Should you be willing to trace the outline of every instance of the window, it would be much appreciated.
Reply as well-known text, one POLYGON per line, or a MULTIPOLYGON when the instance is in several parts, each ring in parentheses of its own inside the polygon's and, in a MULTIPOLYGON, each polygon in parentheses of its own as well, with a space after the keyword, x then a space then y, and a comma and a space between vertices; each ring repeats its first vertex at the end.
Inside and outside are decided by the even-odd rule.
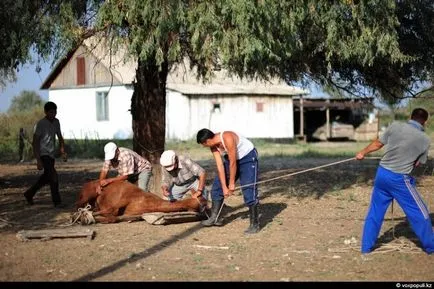
POLYGON ((85 83, 85 58, 83 57, 78 57, 76 58, 77 70, 77 85, 84 85, 85 83))
POLYGON ((96 95, 96 111, 97 121, 105 121, 109 120, 109 116, 108 97, 108 92, 97 92, 96 95))
POLYGON ((262 102, 256 102, 256 112, 263 112, 264 110, 264 103, 262 102))
POLYGON ((213 107, 212 112, 216 112, 220 113, 221 112, 221 108, 220 103, 213 103, 213 107))

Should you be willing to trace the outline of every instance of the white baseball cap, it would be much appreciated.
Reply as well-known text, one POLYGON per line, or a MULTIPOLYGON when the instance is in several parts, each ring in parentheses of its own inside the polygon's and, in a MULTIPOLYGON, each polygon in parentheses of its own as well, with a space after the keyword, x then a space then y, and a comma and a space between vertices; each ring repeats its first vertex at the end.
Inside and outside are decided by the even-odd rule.
POLYGON ((113 142, 110 142, 106 144, 104 148, 105 156, 105 160, 110 160, 114 158, 117 149, 117 145, 113 142))
POLYGON ((173 170, 175 165, 176 159, 176 153, 172 150, 168 150, 163 152, 160 158, 160 164, 168 171, 169 171, 173 170))

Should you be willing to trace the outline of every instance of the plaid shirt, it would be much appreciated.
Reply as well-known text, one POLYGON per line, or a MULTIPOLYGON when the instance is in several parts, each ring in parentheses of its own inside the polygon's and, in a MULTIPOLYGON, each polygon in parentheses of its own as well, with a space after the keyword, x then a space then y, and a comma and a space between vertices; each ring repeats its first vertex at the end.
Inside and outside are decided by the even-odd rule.
POLYGON ((206 171, 202 167, 188 157, 182 155, 178 155, 178 168, 170 172, 163 168, 162 171, 162 184, 170 188, 173 184, 178 185, 183 185, 194 182, 197 178, 206 171))
POLYGON ((121 176, 128 175, 135 173, 139 173, 146 170, 152 171, 152 166, 150 162, 135 152, 127 148, 119 147, 118 163, 117 167, 113 167, 110 160, 105 161, 102 169, 107 171, 111 168, 116 169, 121 176))

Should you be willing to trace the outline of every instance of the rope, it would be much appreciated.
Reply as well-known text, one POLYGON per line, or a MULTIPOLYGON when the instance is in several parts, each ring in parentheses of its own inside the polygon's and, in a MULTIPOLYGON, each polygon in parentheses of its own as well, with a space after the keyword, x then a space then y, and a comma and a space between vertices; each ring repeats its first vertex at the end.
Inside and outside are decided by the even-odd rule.
POLYGON ((197 197, 193 199, 196 199, 199 204, 199 209, 202 214, 202 207, 203 207, 203 211, 208 219, 211 217, 207 214, 206 210, 207 208, 207 206, 204 207, 202 205, 197 197))
POLYGON ((347 159, 319 166, 316 167, 303 170, 276 177, 266 180, 264 180, 249 184, 236 187, 234 190, 234 191, 242 188, 267 182, 275 180, 282 178, 296 175, 304 173, 311 171, 316 170, 338 164, 350 161, 355 160, 355 156, 351 158, 347 159))
MULTIPOLYGON (((320 169, 322 168, 331 166, 350 161, 355 160, 355 157, 354 157, 343 160, 339 161, 338 161, 323 165, 312 168, 307 169, 291 173, 276 177, 270 179, 264 180, 249 184, 236 187, 234 191, 238 190, 244 187, 255 185, 275 180, 304 173, 311 171, 320 169)), ((216 223, 225 204, 224 199, 223 202, 220 208, 214 223, 216 223)))
MULTIPOLYGON (((397 251, 401 253, 422 253, 423 250, 412 243, 405 239, 396 238, 387 244, 383 244, 379 247, 369 253, 369 255, 376 254, 380 254, 392 252, 397 251)), ((360 250, 360 245, 354 244, 354 243, 344 248, 328 249, 329 252, 339 253, 343 253, 351 250, 359 252, 360 250)))
POLYGON ((92 211, 90 211, 91 207, 89 203, 86 207, 82 208, 78 208, 78 211, 72 215, 72 219, 70 224, 68 225, 74 225, 72 224, 78 223, 82 224, 87 225, 95 223, 95 220, 93 216, 92 211))

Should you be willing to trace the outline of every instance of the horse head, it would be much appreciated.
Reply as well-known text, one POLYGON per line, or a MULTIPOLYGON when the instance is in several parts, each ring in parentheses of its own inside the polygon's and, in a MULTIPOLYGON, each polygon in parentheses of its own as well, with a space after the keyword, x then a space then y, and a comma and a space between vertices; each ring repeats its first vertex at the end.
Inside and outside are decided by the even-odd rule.
POLYGON ((81 208, 85 207, 87 203, 91 204, 91 206, 94 206, 94 204, 98 196, 97 191, 97 186, 99 186, 99 180, 95 180, 85 183, 83 186, 77 197, 76 206, 76 208, 81 208))

